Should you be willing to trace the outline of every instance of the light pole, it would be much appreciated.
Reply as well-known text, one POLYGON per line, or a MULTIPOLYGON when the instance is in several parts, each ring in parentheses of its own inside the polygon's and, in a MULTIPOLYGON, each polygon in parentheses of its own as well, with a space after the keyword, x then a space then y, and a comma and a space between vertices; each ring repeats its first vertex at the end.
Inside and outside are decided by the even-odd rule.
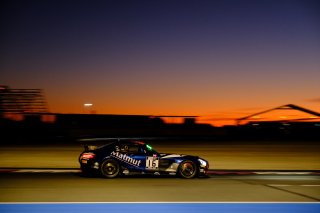
POLYGON ((91 103, 84 103, 84 108, 85 114, 90 114, 92 109, 93 104, 91 103))

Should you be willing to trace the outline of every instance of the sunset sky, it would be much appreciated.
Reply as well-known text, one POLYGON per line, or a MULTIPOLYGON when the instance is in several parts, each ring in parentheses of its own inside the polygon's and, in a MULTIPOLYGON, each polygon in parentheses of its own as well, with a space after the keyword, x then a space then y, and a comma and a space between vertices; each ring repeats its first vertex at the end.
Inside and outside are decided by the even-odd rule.
POLYGON ((0 14, 1 20, 0 84, 16 88, 40 88, 44 90, 51 112, 64 113, 86 113, 84 103, 93 103, 91 109, 100 114, 192 115, 197 115, 215 118, 241 117, 246 115, 282 105, 292 103, 320 112, 320 1, 314 0, 193 0, 147 0, 143 1, 137 0, 88 1, 78 0, 1 0, 0 14))

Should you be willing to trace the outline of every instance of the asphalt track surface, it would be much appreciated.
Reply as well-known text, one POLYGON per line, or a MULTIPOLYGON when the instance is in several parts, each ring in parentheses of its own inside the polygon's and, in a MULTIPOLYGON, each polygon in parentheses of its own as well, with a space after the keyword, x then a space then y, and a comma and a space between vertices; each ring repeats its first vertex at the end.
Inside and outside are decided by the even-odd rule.
POLYGON ((53 173, 43 172, 45 173, 14 173, 2 172, 0 175, 0 202, 320 202, 320 175, 276 175, 212 175, 208 178, 184 179, 173 177, 158 177, 127 176, 114 179, 106 179, 98 177, 82 177, 80 173, 75 172, 53 173))
POLYGON ((0 202, 320 202, 320 177, 319 173, 320 165, 320 147, 317 143, 307 144, 303 143, 293 144, 265 143, 261 144, 251 143, 233 144, 202 144, 192 145, 172 144, 162 145, 156 144, 154 147, 161 152, 181 153, 199 155, 209 160, 212 169, 218 169, 207 178, 198 178, 189 180, 172 177, 151 177, 131 176, 112 179, 82 177, 77 170, 79 166, 77 160, 78 156, 82 149, 80 146, 48 146, 2 147, 0 153, 2 157, 0 164, 0 202), (263 174, 248 172, 232 174, 225 173, 224 171, 237 170, 264 170, 263 174), (42 172, 11 172, 15 170, 20 170, 25 168, 36 169, 42 172), (60 168, 62 172, 49 172, 56 168, 60 168), (278 169, 282 172, 275 173, 278 169), (316 172, 305 172, 311 170, 316 172))
MULTIPOLYGON (((187 154, 200 156, 209 161, 210 169, 253 170, 320 170, 320 142, 285 142, 281 141, 275 142, 262 141, 254 142, 201 142, 197 141, 193 142, 159 142, 155 141, 150 143, 158 152, 165 153, 187 154)), ((0 168, 79 168, 78 158, 83 149, 80 145, 41 145, 26 146, 4 146, 0 147, 0 168)))

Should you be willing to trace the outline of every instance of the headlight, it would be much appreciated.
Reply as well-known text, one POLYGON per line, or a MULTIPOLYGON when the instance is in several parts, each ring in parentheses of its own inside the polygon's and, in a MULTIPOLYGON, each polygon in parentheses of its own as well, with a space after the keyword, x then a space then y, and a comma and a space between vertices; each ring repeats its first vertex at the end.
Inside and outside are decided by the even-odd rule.
POLYGON ((202 166, 206 167, 207 166, 207 162, 206 161, 202 159, 198 159, 198 160, 202 166))

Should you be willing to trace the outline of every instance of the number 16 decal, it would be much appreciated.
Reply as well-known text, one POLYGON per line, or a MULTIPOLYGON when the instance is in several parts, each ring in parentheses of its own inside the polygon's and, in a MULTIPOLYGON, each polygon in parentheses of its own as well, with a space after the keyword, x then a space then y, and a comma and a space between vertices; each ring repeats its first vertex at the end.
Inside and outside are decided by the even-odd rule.
POLYGON ((146 169, 158 169, 159 165, 159 158, 157 157, 146 157, 146 169))

